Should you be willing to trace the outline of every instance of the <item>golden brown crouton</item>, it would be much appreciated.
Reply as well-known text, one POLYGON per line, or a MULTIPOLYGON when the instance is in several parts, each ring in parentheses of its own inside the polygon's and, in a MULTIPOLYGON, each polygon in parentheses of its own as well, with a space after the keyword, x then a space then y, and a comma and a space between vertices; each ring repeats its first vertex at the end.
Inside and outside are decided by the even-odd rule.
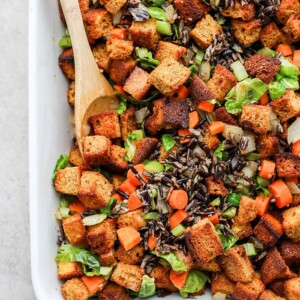
POLYGON ((72 245, 75 245, 81 242, 85 239, 86 235, 86 230, 83 224, 80 214, 76 214, 67 218, 63 218, 62 220, 62 224, 64 231, 65 234, 72 245))
POLYGON ((131 107, 129 108, 123 112, 120 118, 121 128, 121 135, 123 140, 125 141, 127 137, 127 135, 131 133, 133 131, 138 129, 139 128, 138 125, 135 115, 136 109, 133 107, 131 107))
POLYGON ((124 40, 116 38, 109 38, 107 41, 106 46, 107 52, 110 58, 113 59, 125 59, 129 57, 132 53, 134 48, 133 46, 133 42, 132 41, 124 40))
POLYGON ((107 72, 109 72, 111 61, 106 49, 106 45, 104 43, 100 43, 91 49, 96 62, 99 67, 100 68, 107 72))
POLYGON ((77 262, 57 262, 58 270, 58 278, 61 279, 69 279, 77 277, 83 276, 83 273, 81 263, 77 262))
POLYGON ((282 122, 284 122, 297 115, 300 111, 300 97, 297 97, 297 96, 293 90, 287 89, 283 96, 271 102, 271 106, 274 111, 277 115, 279 120, 282 122))
POLYGON ((107 206, 113 189, 112 185, 109 182, 103 175, 98 172, 85 171, 82 175, 80 182, 80 186, 78 192, 78 196, 81 202, 84 203, 87 208, 94 209, 98 209, 104 206, 107 206))
POLYGON ((265 82, 266 83, 270 83, 274 78, 280 67, 280 60, 274 57, 267 57, 263 55, 257 54, 255 54, 246 60, 244 64, 246 70, 252 77, 256 77, 265 82))
POLYGON ((276 13, 276 16, 278 19, 282 24, 286 24, 287 21, 293 14, 300 13, 300 5, 299 0, 282 0, 280 3, 280 4, 276 13))
POLYGON ((160 62, 164 60, 166 58, 171 57, 177 61, 179 61, 181 57, 185 55, 187 51, 187 50, 185 47, 176 45, 177 44, 169 43, 171 42, 160 41, 158 44, 158 48, 156 53, 155 55, 155 59, 159 60, 160 62))
POLYGON ((214 74, 212 78, 208 81, 207 85, 210 91, 211 90, 216 95, 216 99, 220 101, 224 101, 226 95, 237 83, 237 81, 235 77, 232 72, 231 72, 225 67, 218 64, 215 68, 214 74))
POLYGON ((238 282, 235 287, 233 292, 232 295, 236 300, 246 300, 244 299, 251 300, 257 300, 265 288, 265 286, 262 282, 258 277, 254 276, 254 278, 250 281, 252 282, 246 283, 238 282))
POLYGON ((158 66, 158 67, 153 70, 148 78, 148 82, 156 87, 162 94, 167 95, 171 95, 177 91, 179 87, 183 85, 189 77, 191 73, 189 69, 179 63, 171 57, 170 57, 163 60, 158 66))
POLYGON ((112 249, 117 238, 116 229, 115 223, 116 223, 114 219, 108 218, 101 223, 96 225, 90 226, 88 228, 87 236, 87 240, 90 246, 93 253, 100 255, 108 252, 112 249))
POLYGON ((278 296, 270 290, 264 290, 260 296, 258 300, 285 300, 285 298, 278 296))
POLYGON ((121 85, 123 86, 127 78, 136 66, 137 62, 131 58, 127 58, 129 59, 121 60, 112 60, 109 73, 111 78, 116 84, 121 85))
POLYGON ((94 136, 88 136, 84 138, 83 149, 83 151, 84 159, 87 165, 92 166, 99 166, 106 163, 110 155, 111 149, 111 141, 107 138, 104 136, 96 135, 94 136))
POLYGON ((286 281, 284 284, 284 293, 286 300, 299 300, 300 298, 300 277, 298 277, 286 281))
POLYGON ((75 80, 75 71, 74 60, 74 56, 72 48, 64 50, 63 50, 59 57, 58 62, 59 60, 59 65, 66 78, 73 81, 75 80))
POLYGON ((185 231, 184 237, 189 251, 192 255, 196 261, 196 262, 200 264, 204 264, 208 262, 217 256, 223 254, 223 248, 220 240, 218 236, 212 223, 207 219, 203 219, 185 231))
POLYGON ((242 239, 248 237, 250 237, 252 234, 253 236, 253 230, 251 224, 251 223, 242 224, 238 223, 237 218, 236 216, 233 220, 234 220, 234 223, 233 223, 231 228, 235 234, 240 238, 238 239, 242 239))
POLYGON ((239 207, 238 214, 237 219, 238 217, 238 223, 242 224, 246 224, 252 221, 256 218, 258 210, 255 200, 243 195, 241 198, 239 207))
POLYGON ((225 197, 229 196, 228 195, 228 191, 223 182, 221 178, 215 178, 212 176, 205 178, 206 185, 208 189, 208 193, 211 195, 215 195, 225 197))
POLYGON ((238 123, 235 116, 231 114, 226 111, 225 107, 221 107, 215 110, 215 112, 216 120, 231 125, 237 126, 238 124, 238 123))
POLYGON ((109 12, 104 9, 92 9, 83 15, 83 18, 88 37, 95 40, 108 35, 113 28, 112 20, 112 16, 109 12))
POLYGON ((128 251, 126 251, 122 245, 119 246, 116 252, 116 256, 118 259, 120 261, 124 263, 132 265, 136 265, 140 264, 144 256, 144 249, 143 245, 139 244, 138 245, 134 247, 128 251))
POLYGON ((299 177, 300 175, 300 157, 294 154, 290 153, 280 153, 275 155, 276 169, 277 172, 279 177, 299 177))
POLYGON ((211 44, 213 40, 216 35, 220 35, 223 31, 222 32, 222 27, 215 21, 211 15, 207 14, 196 24, 196 25, 194 29, 190 31, 190 35, 194 40, 199 47, 202 48, 207 48, 211 44))
POLYGON ((204 264, 195 264, 195 268, 199 268, 198 269, 210 272, 215 272, 215 273, 223 271, 218 263, 216 258, 215 258, 210 261, 204 264))
POLYGON ((298 13, 291 16, 290 17, 287 22, 285 27, 283 29, 284 32, 288 35, 292 42, 296 42, 300 40, 300 13, 298 13))
POLYGON ((135 46, 144 47, 155 51, 157 47, 158 43, 160 39, 160 36, 156 28, 156 19, 149 19, 141 22, 139 21, 133 21, 131 26, 128 30, 131 36, 131 40, 133 41, 135 46))
POLYGON ((99 300, 130 300, 131 298, 124 288, 119 285, 112 282, 108 282, 104 287, 98 294, 99 298, 99 300))
POLYGON ((81 171, 79 167, 68 167, 66 168, 57 170, 54 184, 56 191, 64 194, 73 195, 77 195, 80 182, 81 171))
POLYGON ((177 291, 177 289, 173 284, 169 278, 169 271, 162 266, 161 267, 160 265, 153 268, 150 274, 151 277, 155 279, 155 283, 156 289, 165 289, 171 292, 173 292, 177 291))
POLYGON ((204 142, 210 150, 215 150, 221 143, 221 142, 217 136, 218 135, 211 135, 211 134, 207 126, 204 126, 203 130, 201 130, 200 134, 199 141, 204 142))
POLYGON ((67 281, 63 284, 61 288, 63 297, 64 297, 64 300, 87 300, 89 296, 89 292, 86 286, 81 279, 75 278, 74 278, 67 281))
POLYGON ((99 259, 101 267, 102 266, 114 266, 118 263, 117 262, 115 255, 115 251, 112 247, 112 249, 105 253, 99 255, 99 259))
POLYGON ((259 39, 261 28, 260 20, 254 19, 250 21, 245 21, 238 19, 232 19, 231 25, 233 30, 233 33, 237 40, 241 43, 245 45, 248 45, 253 43, 259 40, 259 39))
POLYGON ((227 278, 225 274, 221 273, 219 274, 214 274, 212 277, 211 285, 211 289, 212 295, 213 295, 219 292, 220 293, 222 293, 226 295, 231 295, 233 292, 235 285, 235 283, 231 281, 227 278))
POLYGON ((264 214, 254 229, 254 233, 257 239, 261 241, 264 244, 270 246, 274 246, 278 239, 282 236, 283 232, 282 226, 280 222, 270 214, 264 214))
POLYGON ((284 242, 283 240, 280 246, 280 253, 282 257, 288 266, 295 266, 300 265, 300 242, 296 243, 286 240, 284 242))
POLYGON ((75 81, 71 81, 67 94, 68 103, 73 107, 74 107, 75 103, 75 81))
POLYGON ((125 176, 117 174, 113 174, 110 176, 111 178, 114 189, 117 189, 121 183, 125 181, 126 180, 125 176))
POLYGON ((77 166, 82 166, 84 165, 84 161, 81 155, 80 151, 78 147, 72 147, 70 150, 69 157, 69 161, 72 165, 77 166))
POLYGON ((254 3, 251 3, 243 5, 240 2, 236 1, 234 2, 234 6, 229 6, 221 10, 221 14, 226 17, 229 17, 233 19, 237 19, 240 18, 245 21, 249 21, 253 19, 255 16, 255 7, 254 3))
POLYGON ((300 194, 293 194, 295 195, 291 195, 293 196, 293 200, 292 201, 291 206, 296 206, 300 204, 300 194))
POLYGON ((136 67, 127 79, 123 88, 125 92, 129 93, 132 97, 138 100, 142 100, 147 94, 151 87, 151 86, 152 85, 147 82, 148 81, 149 73, 138 67, 136 67))
POLYGON ((283 212, 283 222, 282 224, 285 235, 295 242, 300 242, 300 206, 296 206, 288 209, 283 212))
POLYGON ((141 268, 137 266, 126 264, 122 262, 120 262, 116 267, 113 272, 110 279, 116 283, 124 287, 134 291, 137 292, 139 291, 141 286, 142 280, 144 274, 144 270, 141 268))
POLYGON ((248 130, 253 132, 257 134, 265 134, 269 131, 270 125, 270 107, 266 106, 250 104, 251 105, 243 105, 242 110, 242 114, 240 120, 240 122, 242 126, 245 130, 248 130))
POLYGON ((141 163, 147 158, 148 158, 150 154, 154 151, 158 143, 158 140, 155 138, 148 137, 136 142, 136 148, 134 156, 132 161, 134 165, 141 163))
POLYGON ((175 0, 174 2, 176 10, 177 10, 179 14, 181 19, 183 19, 185 23, 189 24, 200 19, 211 9, 209 5, 207 5, 204 1, 200 0, 175 0))
POLYGON ((274 50, 277 46, 282 40, 282 35, 275 22, 273 20, 263 27, 260 33, 260 40, 262 44, 266 47, 273 48, 274 50))
POLYGON ((219 259, 220 264, 226 275, 229 279, 235 282, 249 282, 253 279, 254 271, 253 267, 246 253, 244 246, 235 246, 230 249, 222 255, 219 259))
POLYGON ((257 141, 257 148, 260 155, 262 159, 267 158, 274 155, 279 152, 280 145, 279 140, 274 134, 270 132, 270 133, 259 135, 257 141))
POLYGON ((139 209, 134 211, 133 211, 122 214, 121 214, 117 220, 118 229, 119 228, 128 227, 132 227, 137 230, 138 230, 146 226, 146 223, 143 217, 142 218, 143 213, 143 209, 139 209))
POLYGON ((190 96, 196 104, 200 103, 202 101, 206 100, 210 100, 216 98, 216 97, 212 91, 208 88, 206 84, 201 78, 196 75, 194 75, 191 80, 190 83, 189 88, 190 96))
POLYGON ((99 0, 100 4, 104 5, 105 9, 111 13, 111 14, 115 14, 124 6, 127 1, 128 0, 99 0))
POLYGON ((128 162, 124 160, 124 158, 126 154, 127 150, 117 145, 112 145, 111 148, 110 154, 107 161, 106 161, 104 165, 110 170, 114 172, 121 173, 126 171, 128 167, 128 162))

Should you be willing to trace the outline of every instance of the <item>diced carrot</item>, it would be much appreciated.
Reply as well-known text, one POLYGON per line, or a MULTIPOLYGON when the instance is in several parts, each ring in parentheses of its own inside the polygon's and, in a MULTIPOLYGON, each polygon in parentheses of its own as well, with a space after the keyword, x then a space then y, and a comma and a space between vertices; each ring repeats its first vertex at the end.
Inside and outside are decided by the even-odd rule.
POLYGON ((214 214, 210 216, 208 216, 208 219, 215 225, 219 224, 219 217, 217 213, 214 214))
POLYGON ((149 233, 147 244, 148 242, 148 246, 150 250, 153 250, 155 248, 157 241, 157 237, 150 234, 149 233))
POLYGON ((209 112, 207 113, 213 112, 214 108, 214 103, 213 105, 210 101, 206 100, 204 101, 202 101, 197 105, 199 109, 204 110, 202 111, 209 112))
POLYGON ((258 211, 258 215, 261 216, 265 214, 268 210, 269 205, 270 203, 270 199, 272 199, 268 196, 264 196, 260 195, 256 197, 255 201, 258 211))
POLYGON ((76 213, 80 213, 83 212, 87 210, 86 206, 82 203, 78 201, 75 202, 69 205, 70 212, 76 213))
POLYGON ((281 208, 286 206, 292 203, 292 195, 287 185, 280 179, 277 180, 268 186, 269 190, 273 195, 275 197, 276 201, 275 203, 278 208, 281 208))
POLYGON ((117 201, 118 202, 123 202, 123 197, 117 193, 113 193, 115 194, 112 194, 112 198, 113 196, 117 201))
POLYGON ((299 182, 299 178, 297 177, 286 177, 285 180, 287 182, 292 182, 296 184, 300 183, 299 182))
POLYGON ((208 128, 211 134, 214 135, 218 134, 224 131, 225 129, 225 124, 223 122, 219 121, 214 121, 210 123, 212 124, 208 126, 208 128))
POLYGON ((300 71, 300 50, 295 50, 293 56, 293 64, 295 64, 299 69, 300 71))
POLYGON ((294 143, 293 142, 292 149, 292 153, 296 155, 300 155, 300 140, 298 141, 294 143))
POLYGON ((124 248, 127 252, 128 251, 140 243, 141 240, 140 233, 132 227, 124 227, 117 230, 117 232, 118 238, 121 244, 124 248))
POLYGON ((128 199, 128 207, 129 211, 132 211, 143 206, 143 203, 137 195, 137 194, 138 193, 134 192, 131 194, 130 195, 128 199))
POLYGON ((175 271, 171 269, 169 277, 174 286, 178 288, 178 289, 182 289, 184 286, 187 279, 189 273, 187 272, 181 273, 175 272, 175 271))
POLYGON ((126 179, 123 183, 119 184, 121 185, 117 188, 123 192, 128 194, 129 196, 132 193, 136 190, 136 186, 134 185, 127 179, 127 181, 126 179))
POLYGON ((124 91, 122 86, 118 85, 114 85, 114 89, 115 91, 124 95, 125 95, 125 91, 124 91))
MULTIPOLYGON (((142 185, 142 184, 138 178, 136 176, 130 168, 127 173, 127 177, 128 179, 133 185, 138 186, 142 185)), ((145 182, 147 182, 149 181, 148 177, 146 177, 143 173, 145 170, 145 166, 142 164, 137 164, 139 165, 135 165, 134 167, 138 173, 145 182)))
POLYGON ((276 51, 281 53, 284 57, 293 55, 293 51, 290 45, 286 44, 279 44, 276 49, 276 51))
POLYGON ((271 179, 273 177, 275 170, 275 166, 276 166, 275 162, 267 160, 263 160, 261 163, 259 174, 259 176, 264 178, 267 179, 271 179))
POLYGON ((115 28, 110 31, 110 36, 116 38, 125 40, 124 39, 126 38, 127 34, 127 33, 126 29, 122 28, 115 28))
POLYGON ((259 100, 259 105, 267 105, 269 101, 268 94, 266 93, 264 94, 263 95, 259 100))
MULTIPOLYGON (((191 132, 187 129, 179 129, 178 131, 178 135, 183 137, 186 136, 190 136, 191 134, 191 132)), ((180 143, 182 144, 187 143, 192 139, 189 138, 185 138, 187 139, 180 139, 180 143)))
POLYGON ((99 291, 101 290, 105 283, 106 282, 105 279, 99 276, 90 276, 92 277, 86 276, 82 276, 81 278, 84 283, 86 286, 91 296, 92 295, 96 294, 99 291))
POLYGON ((182 209, 180 209, 169 218, 169 222, 171 230, 175 228, 177 226, 188 216, 188 212, 182 209))
POLYGON ((175 96, 172 98, 175 100, 184 100, 188 97, 189 93, 189 91, 187 87, 183 85, 179 87, 179 88, 176 92, 175 96))
POLYGON ((171 194, 169 199, 169 203, 172 208, 175 209, 184 209, 186 206, 188 202, 188 197, 187 193, 183 190, 174 190, 171 194))
POLYGON ((189 113, 189 128, 193 128, 197 127, 198 123, 199 125, 200 119, 199 115, 197 111, 192 111, 194 112, 189 113))

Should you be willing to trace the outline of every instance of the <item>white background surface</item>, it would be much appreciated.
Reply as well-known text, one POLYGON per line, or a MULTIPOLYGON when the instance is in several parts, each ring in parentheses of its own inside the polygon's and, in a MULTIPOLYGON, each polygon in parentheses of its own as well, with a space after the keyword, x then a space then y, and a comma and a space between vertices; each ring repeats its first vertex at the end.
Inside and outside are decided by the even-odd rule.
POLYGON ((27 133, 28 122, 27 117, 27 40, 28 6, 27 1, 9 0, 1 0, 0 19, 0 35, 1 39, 0 46, 0 132, 1 139, 0 146, 0 193, 1 197, 0 222, 0 275, 1 299, 21 300, 34 300, 35 298, 31 283, 29 249, 29 222, 28 199, 28 153, 27 146, 28 142, 27 133))

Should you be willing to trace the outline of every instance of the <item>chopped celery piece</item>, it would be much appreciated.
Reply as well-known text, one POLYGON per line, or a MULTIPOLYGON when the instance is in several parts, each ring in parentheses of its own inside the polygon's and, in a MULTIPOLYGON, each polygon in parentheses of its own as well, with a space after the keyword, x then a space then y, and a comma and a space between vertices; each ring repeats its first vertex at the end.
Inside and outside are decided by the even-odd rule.
POLYGON ((277 52, 267 47, 266 47, 264 48, 263 48, 257 51, 257 53, 265 56, 272 57, 276 56, 277 52))
POLYGON ((251 153, 246 156, 246 160, 253 161, 259 160, 260 158, 260 154, 256 153, 251 153))
POLYGON ((270 184, 269 180, 266 179, 262 177, 258 176, 257 177, 257 183, 262 186, 264 187, 268 187, 270 184))
POLYGON ((239 61, 234 61, 230 66, 233 71, 234 74, 238 81, 241 81, 247 78, 248 76, 248 74, 245 68, 241 62, 239 61))
POLYGON ((137 47, 135 51, 136 55, 140 58, 149 57, 149 50, 146 48, 141 47, 137 47))
POLYGON ((150 212, 146 214, 143 216, 144 221, 145 220, 158 220, 160 216, 159 213, 155 212, 150 212))
POLYGON ((236 214, 237 210, 236 207, 231 207, 225 211, 222 215, 227 218, 229 219, 233 218, 236 214))
POLYGON ((72 47, 72 45, 71 38, 68 36, 63 36, 59 41, 59 46, 64 49, 66 49, 72 47))
POLYGON ((148 7, 147 10, 149 14, 152 18, 158 19, 162 21, 167 21, 167 18, 166 13, 163 9, 156 7, 148 7))
POLYGON ((232 204, 233 206, 238 207, 240 203, 240 200, 242 196, 242 194, 238 193, 230 193, 226 201, 227 202, 232 204))
POLYGON ((107 217, 107 215, 103 214, 96 214, 94 215, 88 216, 84 218, 83 217, 83 221, 82 219, 84 225, 87 226, 91 226, 102 223, 107 217))
POLYGON ((256 251, 253 243, 247 243, 243 244, 243 245, 246 251, 247 256, 254 256, 256 255, 256 251))
POLYGON ((176 141, 171 134, 163 134, 162 136, 162 140, 164 148, 167 153, 169 151, 175 146, 176 142, 176 141))
POLYGON ((178 236, 182 235, 184 232, 186 228, 181 224, 178 225, 173 229, 171 231, 172 234, 177 237, 178 236))
POLYGON ((145 166, 145 170, 149 173, 159 173, 163 171, 163 165, 157 161, 149 161, 145 166))
POLYGON ((172 31, 171 24, 169 22, 163 21, 157 21, 156 23, 156 27, 159 33, 163 34, 164 35, 170 36, 172 35, 172 31))
POLYGON ((195 57, 194 62, 196 65, 200 65, 202 63, 204 56, 204 52, 200 51, 198 51, 195 57))
POLYGON ((244 184, 239 183, 237 187, 240 191, 240 193, 245 195, 249 195, 250 191, 250 187, 248 186, 242 185, 244 184))
POLYGON ((221 203, 221 201, 219 197, 210 202, 210 205, 213 206, 219 206, 221 203))
POLYGON ((70 215, 69 216, 70 209, 67 207, 59 207, 59 212, 61 216, 61 217, 66 218, 64 217, 69 217, 70 215))
POLYGON ((193 75, 197 75, 198 73, 198 71, 195 65, 192 65, 187 68, 192 72, 193 75))

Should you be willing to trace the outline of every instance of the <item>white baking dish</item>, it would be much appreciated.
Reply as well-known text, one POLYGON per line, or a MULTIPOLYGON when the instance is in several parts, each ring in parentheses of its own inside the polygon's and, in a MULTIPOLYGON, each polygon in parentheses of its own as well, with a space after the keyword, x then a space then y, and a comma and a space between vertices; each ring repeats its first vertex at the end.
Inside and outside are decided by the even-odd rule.
MULTIPOLYGON (((59 17, 57 1, 53 0, 29 0, 29 7, 29 127, 29 154, 30 194, 31 261, 32 281, 36 296, 40 300, 57 300, 62 299, 60 289, 61 283, 57 278, 56 264, 54 260, 57 250, 57 223, 54 216, 54 212, 58 205, 58 196, 51 185, 51 174, 59 154, 68 153, 73 133, 69 122, 70 110, 66 98, 68 83, 59 69, 57 61, 60 51, 58 43, 64 29, 59 17)), ((178 296, 173 294, 167 299, 182 299, 178 296)), ((209 294, 198 299, 210 299, 209 294)))

